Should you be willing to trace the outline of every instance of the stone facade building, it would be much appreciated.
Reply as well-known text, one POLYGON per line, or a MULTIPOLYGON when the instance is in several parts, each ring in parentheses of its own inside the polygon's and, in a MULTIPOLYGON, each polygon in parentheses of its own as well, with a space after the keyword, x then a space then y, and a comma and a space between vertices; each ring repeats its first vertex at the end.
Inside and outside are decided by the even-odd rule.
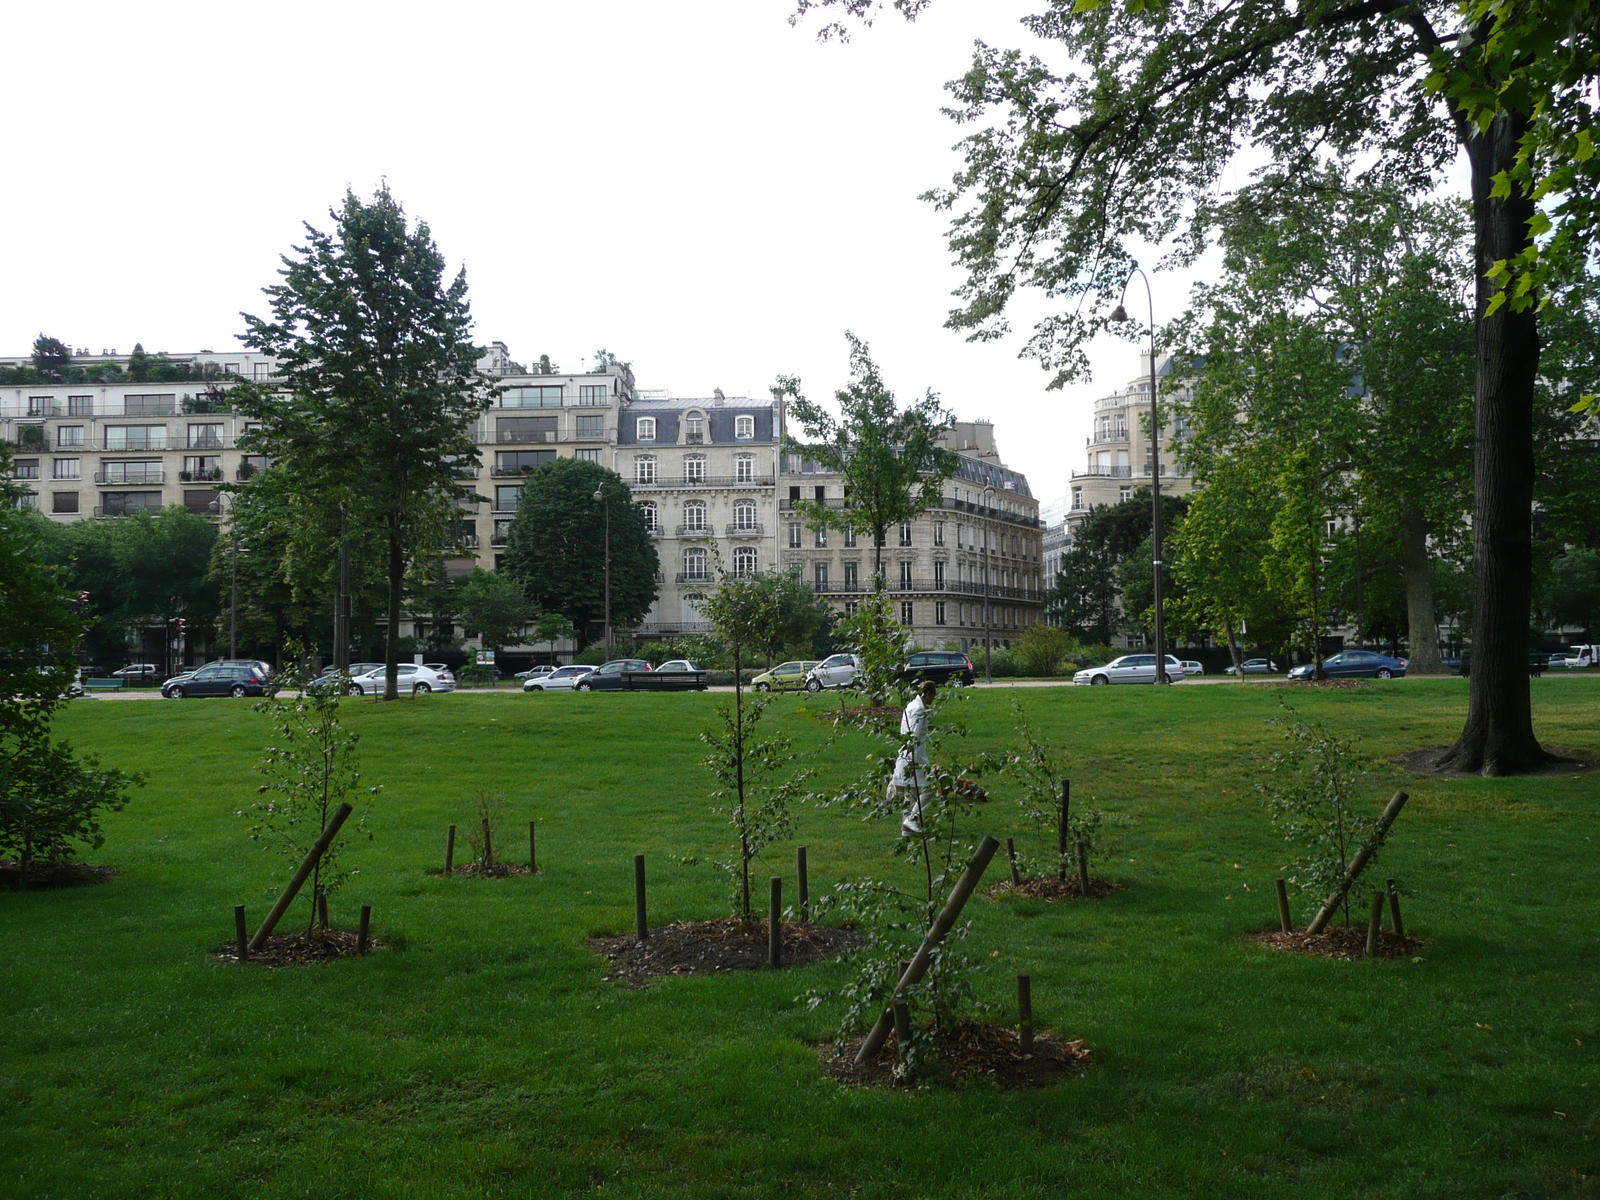
MULTIPOLYGON (((1081 523, 1092 507, 1111 505, 1130 498, 1138 486, 1149 486, 1151 478, 1148 425, 1150 395, 1149 354, 1142 354, 1140 374, 1126 386, 1094 402, 1092 434, 1086 439, 1086 467, 1072 472, 1070 484, 1070 504, 1065 517, 1069 529, 1081 523)), ((1164 425, 1161 431, 1161 485, 1163 492, 1181 495, 1193 491, 1193 482, 1182 461, 1183 423, 1179 420, 1164 425)), ((1157 356, 1157 377, 1162 404, 1171 408, 1164 381, 1170 378, 1171 356, 1157 356)))

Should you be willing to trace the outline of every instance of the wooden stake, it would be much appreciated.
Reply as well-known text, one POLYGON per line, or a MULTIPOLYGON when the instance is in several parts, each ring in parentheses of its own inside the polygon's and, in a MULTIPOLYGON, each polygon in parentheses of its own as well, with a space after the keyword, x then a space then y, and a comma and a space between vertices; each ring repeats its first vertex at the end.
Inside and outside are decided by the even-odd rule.
POLYGON ((797 848, 797 875, 799 916, 802 924, 809 923, 809 900, 807 848, 802 846, 797 848))
POLYGON ((250 949, 258 952, 265 943, 328 847, 332 842, 345 821, 353 810, 352 805, 347 802, 342 804, 313 846, 261 926, 251 940, 250 949))
POLYGON ((645 855, 637 854, 634 860, 636 915, 636 932, 638 941, 642 942, 648 939, 646 897, 645 855))
POLYGON ((241 963, 247 962, 249 958, 249 941, 245 905, 241 904, 234 907, 237 960, 241 963))
POLYGON ((326 892, 319 890, 316 899, 318 925, 323 930, 327 930, 329 926, 327 897, 326 892))
POLYGON ((1081 897, 1088 898, 1090 893, 1090 879, 1088 869, 1087 847, 1084 839, 1080 838, 1076 840, 1076 850, 1081 897))
POLYGON ((775 876, 770 878, 769 928, 768 947, 769 967, 775 969, 781 966, 782 936, 782 878, 775 876))
POLYGON ((1279 878, 1275 881, 1281 929, 1284 934, 1291 933, 1293 928, 1285 879, 1279 878))
POLYGON ((1062 784, 1058 831, 1058 860, 1060 864, 1059 873, 1061 882, 1066 883, 1068 876, 1067 856, 1069 829, 1070 781, 1063 779, 1062 784))
POLYGON ((1375 956, 1378 952, 1385 895, 1380 891, 1374 891, 1365 948, 1366 956, 1375 956))
POLYGON ((1010 868, 1011 881, 1014 886, 1020 886, 1021 881, 1013 837, 1008 837, 1005 844, 1010 868))
POLYGON ((1327 900, 1306 930, 1311 935, 1321 934, 1376 851, 1407 801, 1408 795, 1403 791, 1397 791, 1383 812, 1372 836, 1351 862, 1337 889, 1327 900))
POLYGON ((362 904, 360 911, 360 916, 358 930, 358 943, 357 950, 358 954, 365 954, 368 948, 369 940, 371 909, 371 904, 362 904))
POLYGON ((1400 899, 1395 879, 1386 879, 1386 888, 1391 914, 1391 921, 1395 935, 1399 938, 1404 939, 1405 935, 1401 911, 1400 899))
POLYGON ((891 1004, 892 1021, 897 1043, 897 1053, 902 1064, 907 1061, 911 1041, 909 1010, 907 1003, 903 1000, 896 1000, 891 1004))
POLYGON ((485 817, 482 821, 482 829, 484 840, 484 866, 486 870, 492 870, 493 864, 491 829, 489 820, 485 817))
POLYGON ((530 819, 529 824, 530 873, 537 873, 536 854, 536 822, 530 819))
POLYGON ((1030 1054, 1033 1048, 1034 1032, 1031 999, 1031 976, 1020 973, 1017 977, 1017 984, 1019 1019, 1019 1036, 1021 1053, 1030 1054))
POLYGON ((449 824, 447 834, 447 843, 444 873, 447 877, 452 874, 453 866, 453 858, 457 828, 455 824, 449 824))

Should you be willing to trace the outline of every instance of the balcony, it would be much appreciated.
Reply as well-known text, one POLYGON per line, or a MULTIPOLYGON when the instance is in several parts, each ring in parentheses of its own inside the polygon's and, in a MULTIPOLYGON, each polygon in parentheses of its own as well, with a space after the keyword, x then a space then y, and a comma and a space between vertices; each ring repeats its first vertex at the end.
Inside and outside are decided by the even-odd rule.
POLYGON ((742 524, 734 523, 725 526, 725 536, 732 538, 758 538, 764 535, 764 527, 759 524, 742 524))
POLYGON ((470 551, 477 551, 480 547, 480 536, 475 534, 459 534, 447 538, 446 546, 447 550, 470 551))
POLYGON ((555 443, 557 439, 556 431, 550 430, 544 431, 532 430, 528 431, 518 430, 496 430, 493 441, 505 444, 536 444, 555 443))
POLYGON ((675 528, 675 536, 681 538, 713 539, 715 535, 714 528, 706 525, 680 525, 675 528))
MULTIPOLYGON (((524 466, 513 467, 491 466, 490 471, 491 478, 508 478, 521 477, 537 469, 544 464, 532 464, 524 466)), ((463 476, 464 479, 471 476, 463 476)))
POLYGON ((714 577, 708 572, 694 573, 679 572, 675 578, 677 584, 711 585, 714 581, 714 577))
MULTIPOLYGON (((929 579, 889 580, 886 589, 890 594, 922 593, 943 593, 983 598, 986 594, 991 601, 1004 599, 1042 602, 1042 592, 1035 589, 990 584, 986 587, 983 583, 929 579)), ((872 588, 870 580, 845 580, 840 581, 814 582, 811 589, 818 594, 858 594, 870 592, 872 588)))
POLYGON ((490 544, 494 547, 502 547, 508 544, 508 532, 501 530, 497 530, 491 535, 490 544))
POLYGON ((94 482, 99 485, 114 486, 161 486, 165 484, 166 471, 159 467, 153 467, 146 470, 133 471, 113 470, 103 470, 95 473, 94 482))
POLYGON ((704 444, 705 438, 704 433, 686 433, 684 440, 685 444, 694 445, 704 444))
POLYGON ((631 486, 637 491, 711 489, 716 488, 759 488, 772 487, 776 481, 772 475, 743 478, 736 476, 705 476, 694 479, 657 479, 647 483, 635 481, 631 486))
POLYGON ((188 439, 185 448, 189 450, 205 450, 218 451, 232 448, 225 438, 214 436, 196 436, 188 439))
POLYGON ((1073 478, 1091 477, 1106 478, 1132 478, 1132 466, 1111 466, 1091 465, 1082 470, 1075 470, 1071 473, 1073 478))
POLYGON ((1106 433, 1098 433, 1086 439, 1086 445, 1111 444, 1126 444, 1129 440, 1127 428, 1122 428, 1106 433))
POLYGON ((218 467, 207 470, 194 471, 182 470, 178 471, 178 478, 180 482, 219 482, 223 480, 224 474, 222 468, 218 467))
POLYGON ((820 504, 832 511, 842 511, 850 507, 850 502, 843 498, 834 498, 822 500, 802 500, 798 502, 791 498, 779 498, 779 511, 796 511, 797 504, 820 504))

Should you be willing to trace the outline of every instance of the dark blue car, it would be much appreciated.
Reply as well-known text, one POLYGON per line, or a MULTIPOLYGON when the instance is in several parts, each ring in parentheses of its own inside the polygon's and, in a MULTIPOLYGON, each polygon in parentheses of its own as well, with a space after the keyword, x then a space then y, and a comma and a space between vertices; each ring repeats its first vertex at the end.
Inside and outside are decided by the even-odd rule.
MULTIPOLYGON (((1342 678, 1359 677, 1383 679, 1403 677, 1406 672, 1407 661, 1366 650, 1348 650, 1323 660, 1324 675, 1329 678, 1342 678)), ((1291 680, 1306 680, 1312 677, 1314 668, 1311 663, 1293 667, 1287 676, 1291 680)))
POLYGON ((220 696, 244 697, 265 695, 265 678, 257 668, 244 666, 227 666, 213 664, 168 680, 162 687, 162 696, 171 699, 181 699, 189 697, 220 696))

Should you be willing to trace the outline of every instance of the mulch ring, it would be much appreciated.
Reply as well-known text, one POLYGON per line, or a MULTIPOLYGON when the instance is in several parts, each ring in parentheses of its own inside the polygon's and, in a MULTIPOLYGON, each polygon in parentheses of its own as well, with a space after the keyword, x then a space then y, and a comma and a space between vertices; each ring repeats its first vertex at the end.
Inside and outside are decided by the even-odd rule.
POLYGON ((1263 686, 1273 689, 1292 689, 1297 690, 1311 687, 1327 689, 1365 689, 1374 686, 1372 681, 1360 678, 1330 678, 1319 681, 1307 679, 1278 683, 1270 683, 1263 686))
MULTIPOLYGON (((1588 774, 1600 768, 1600 761, 1591 754, 1576 749, 1546 744, 1543 749, 1553 757, 1541 766, 1518 775, 1558 776, 1588 774)), ((1393 763, 1414 774, 1444 779, 1482 778, 1480 774, 1439 768, 1435 763, 1452 747, 1427 747, 1406 752, 1391 759, 1393 763)))
MULTIPOLYGON (((734 971, 767 969, 768 929, 766 921, 742 922, 735 917, 709 921, 678 923, 650 930, 650 937, 641 944, 634 935, 597 935, 589 938, 589 946, 609 960, 610 969, 604 978, 609 981, 624 981, 637 989, 652 978, 674 975, 709 975, 734 971)), ((782 926, 782 965, 805 966, 826 961, 865 941, 864 937, 850 928, 788 923, 782 926)))
MULTIPOLYGON (((984 895, 991 899, 1013 896, 1051 901, 1082 898, 1083 894, 1076 873, 1064 881, 1055 875, 1023 878, 1019 884, 1007 879, 985 890, 984 895)), ((1125 886, 1102 878, 1090 876, 1088 899, 1104 899, 1118 891, 1125 890, 1125 886)))
MULTIPOLYGON (((463 865, 454 866, 449 875, 471 878, 497 878, 528 875, 538 873, 525 866, 516 864, 497 862, 489 866, 474 861, 463 865)), ((442 868, 427 872, 431 876, 446 877, 445 873, 442 868)))
MULTIPOLYGON (((57 862, 42 862, 32 861, 28 864, 27 885, 29 890, 84 886, 108 881, 119 873, 115 867, 90 865, 71 861, 57 862)), ((16 890, 21 880, 21 872, 18 860, 0 862, 0 890, 16 890)))
POLYGON ((866 1036, 854 1038, 841 1046, 826 1042, 816 1049, 824 1071, 838 1082, 875 1086, 912 1088, 920 1084, 952 1085, 986 1079, 1007 1090, 1046 1087, 1087 1070, 1090 1053, 1079 1040, 1065 1041, 1047 1033, 1036 1033, 1031 1054, 1023 1054, 1017 1029, 986 1022, 965 1021, 952 1029, 934 1035, 934 1056, 920 1080, 897 1077, 898 1049, 893 1033, 877 1056, 858 1067, 853 1062, 866 1036))
MULTIPOLYGON (((269 937, 261 951, 251 951, 249 962, 273 968, 316 965, 348 957, 360 957, 358 950, 358 933, 351 931, 313 929, 309 933, 303 930, 292 934, 276 933, 269 937)), ((230 941, 213 951, 213 957, 222 962, 238 963, 236 944, 230 941)), ((383 942, 369 938, 367 953, 383 948, 383 942)))
MULTIPOLYGON (((1301 928, 1288 933, 1272 930, 1250 935, 1250 940, 1279 951, 1351 961, 1365 958, 1366 930, 1364 926, 1330 925, 1322 934, 1311 935, 1301 928)), ((1427 944, 1422 938, 1409 934, 1401 937, 1388 930, 1381 930, 1376 957, 1386 959, 1412 956, 1420 952, 1427 944)))

